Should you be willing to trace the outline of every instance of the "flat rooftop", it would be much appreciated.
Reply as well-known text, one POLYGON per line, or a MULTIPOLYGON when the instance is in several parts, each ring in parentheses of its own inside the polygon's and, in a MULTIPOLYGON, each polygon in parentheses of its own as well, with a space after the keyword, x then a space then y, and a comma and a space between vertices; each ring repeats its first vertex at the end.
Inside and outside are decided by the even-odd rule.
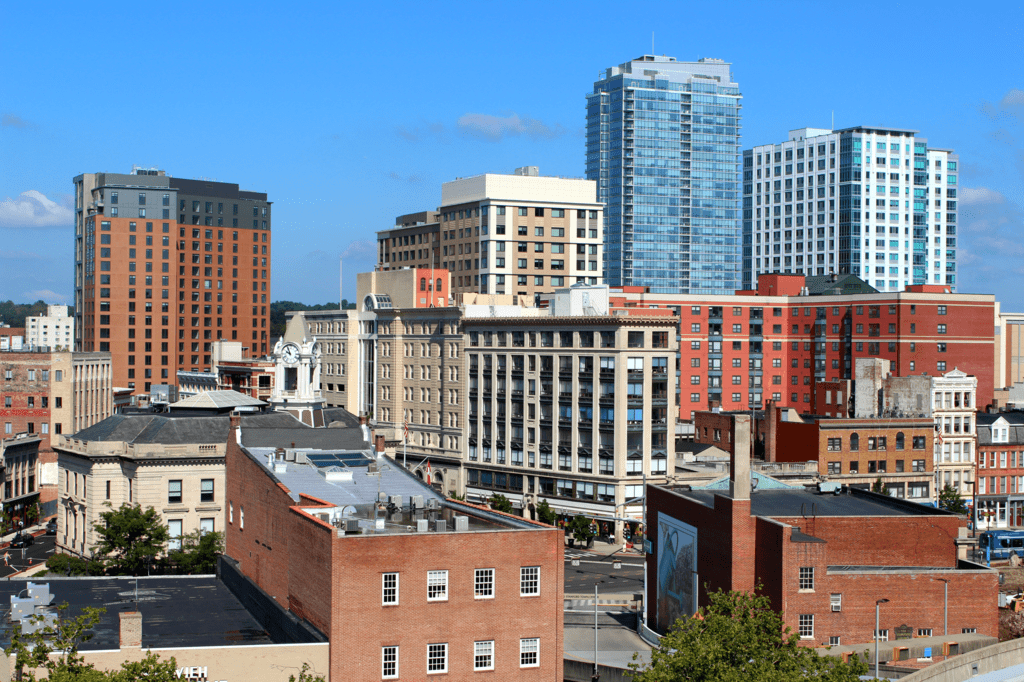
MULTIPOLYGON (((83 651, 119 649, 119 612, 138 611, 142 613, 142 648, 155 648, 250 645, 276 643, 224 584, 215 577, 139 577, 136 603, 136 578, 63 578, 47 580, 45 576, 32 582, 47 584, 53 597, 51 610, 65 602, 69 605, 66 613, 73 617, 79 615, 85 606, 107 608, 92 632, 94 636, 79 647, 83 651)), ((27 580, 0 581, 0 597, 5 609, 10 609, 10 597, 19 595, 27 586, 27 580)), ((5 647, 10 644, 11 623, 4 617, 0 630, 0 642, 5 647)))
MULTIPOLYGON (((821 493, 804 488, 757 490, 751 496, 751 513, 755 516, 788 518, 807 515, 821 517, 944 516, 952 514, 937 508, 866 491, 844 487, 841 494, 821 493)), ((670 488, 674 493, 713 508, 715 496, 731 497, 729 490, 685 490, 678 488, 670 488)))
POLYGON ((295 449, 286 451, 284 461, 274 448, 247 447, 249 454, 265 468, 269 474, 287 488, 293 500, 308 513, 342 529, 347 521, 355 521, 361 534, 388 534, 419 533, 417 521, 427 521, 427 532, 438 532, 438 521, 444 521, 444 532, 456 532, 456 517, 465 518, 467 526, 461 532, 538 528, 534 523, 463 504, 450 502, 399 463, 384 457, 373 459, 358 451, 295 449), (312 507, 298 504, 302 494, 324 501, 334 507, 312 507))

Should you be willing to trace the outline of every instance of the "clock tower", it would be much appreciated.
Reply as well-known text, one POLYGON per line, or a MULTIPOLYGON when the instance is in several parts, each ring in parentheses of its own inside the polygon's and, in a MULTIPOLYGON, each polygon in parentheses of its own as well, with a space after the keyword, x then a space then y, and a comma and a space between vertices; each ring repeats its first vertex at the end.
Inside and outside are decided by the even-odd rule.
POLYGON ((301 343, 285 342, 281 339, 275 344, 272 355, 275 363, 275 386, 269 401, 275 410, 288 412, 307 425, 315 427, 323 426, 323 415, 324 401, 320 387, 321 357, 321 346, 314 337, 311 341, 303 338, 301 343))

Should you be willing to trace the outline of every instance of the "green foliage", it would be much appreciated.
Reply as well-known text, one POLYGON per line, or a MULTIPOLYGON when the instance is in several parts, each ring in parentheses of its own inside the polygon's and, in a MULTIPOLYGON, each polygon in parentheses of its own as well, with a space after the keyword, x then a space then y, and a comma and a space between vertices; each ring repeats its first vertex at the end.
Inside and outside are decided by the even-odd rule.
POLYGON ((551 508, 549 504, 546 500, 541 500, 536 506, 536 510, 537 520, 548 525, 554 525, 556 521, 557 517, 556 513, 551 508))
POLYGON ((570 530, 575 540, 580 543, 585 543, 595 536, 591 524, 591 519, 584 516, 575 516, 570 525, 570 530))
POLYGON ((773 610, 770 599, 763 594, 719 591, 708 594, 710 605, 699 610, 699 615, 692 618, 680 618, 652 652, 651 664, 631 663, 629 676, 636 682, 668 682, 678 680, 709 682, 786 682, 811 679, 821 682, 856 682, 869 668, 855 656, 848 664, 838 657, 819 656, 813 648, 799 646, 799 637, 785 628, 781 616, 773 610))
MULTIPOLYGON (((291 311, 308 311, 339 310, 339 303, 330 303, 310 305, 291 301, 275 301, 270 304, 270 334, 272 339, 284 335, 287 321, 285 313, 291 311)), ((356 304, 343 298, 341 303, 342 309, 356 309, 356 304)))
POLYGON ((948 483, 940 492, 938 504, 941 509, 960 514, 968 514, 968 509, 967 505, 961 497, 960 493, 950 485, 948 483))
POLYGON ((513 507, 511 501, 503 495, 499 493, 494 493, 489 500, 489 503, 492 509, 506 513, 513 513, 513 507))
MULTIPOLYGON (((177 679, 176 674, 177 664, 174 658, 161 662, 156 654, 148 653, 142 661, 122 663, 121 670, 110 672, 96 670, 93 665, 85 662, 79 651, 80 646, 92 638, 92 629, 96 626, 106 609, 85 607, 80 615, 71 618, 67 613, 68 603, 57 606, 57 618, 55 626, 47 626, 29 634, 22 634, 20 625, 15 626, 10 645, 4 653, 15 655, 15 678, 30 682, 37 679, 37 671, 52 682, 132 682, 143 679, 149 682, 171 682, 177 679)), ((42 616, 32 616, 39 621, 42 616)))
POLYGON ((53 554, 46 560, 47 572, 56 576, 95 576, 104 574, 104 565, 98 561, 86 560, 75 556, 64 554, 53 554))
POLYGON ((163 524, 158 513, 151 506, 144 511, 139 505, 130 505, 126 503, 118 509, 113 509, 99 513, 101 521, 93 526, 98 536, 98 543, 95 549, 95 555, 105 566, 110 575, 139 575, 146 572, 147 563, 152 563, 162 552, 169 536, 168 529, 163 524))
POLYGON ((38 503, 33 503, 27 507, 25 512, 27 525, 34 524, 39 520, 40 510, 38 503))
POLYGON ((189 574, 210 574, 215 572, 217 559, 219 555, 223 553, 224 543, 223 532, 203 532, 198 529, 190 533, 183 535, 181 539, 181 548, 169 552, 169 560, 183 572, 189 574))
POLYGON ((325 682, 325 677, 322 675, 316 675, 310 672, 310 667, 308 663, 303 663, 302 669, 298 678, 293 675, 289 676, 289 682, 325 682))
POLYGON ((872 484, 871 491, 875 493, 882 494, 887 494, 882 482, 882 478, 878 477, 876 481, 872 484))
POLYGON ((448 494, 448 498, 458 501, 465 501, 465 495, 460 495, 453 491, 448 494))
MULTIPOLYGON (((0 321, 16 328, 24 328, 26 317, 33 316, 42 316, 46 314, 47 310, 47 304, 42 300, 38 300, 34 303, 15 303, 10 300, 5 301, 0 301, 0 321)), ((73 307, 69 307, 69 312, 73 317, 73 307)))

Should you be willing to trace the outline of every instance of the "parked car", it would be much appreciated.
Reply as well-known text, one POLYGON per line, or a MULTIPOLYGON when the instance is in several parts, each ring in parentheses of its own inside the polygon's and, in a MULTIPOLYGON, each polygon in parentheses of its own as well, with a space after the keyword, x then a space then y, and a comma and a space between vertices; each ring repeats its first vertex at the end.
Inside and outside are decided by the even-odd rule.
POLYGON ((20 548, 29 546, 34 543, 34 539, 32 535, 27 533, 19 533, 15 535, 10 544, 10 548, 20 548))
POLYGON ((45 535, 57 535, 57 523, 56 519, 52 519, 47 522, 45 529, 45 535))

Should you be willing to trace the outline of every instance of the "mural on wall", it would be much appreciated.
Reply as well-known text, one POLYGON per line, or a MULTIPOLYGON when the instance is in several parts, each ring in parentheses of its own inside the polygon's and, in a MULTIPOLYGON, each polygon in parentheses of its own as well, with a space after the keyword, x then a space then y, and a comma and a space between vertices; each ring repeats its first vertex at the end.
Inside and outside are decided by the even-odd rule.
POLYGON ((657 579, 657 630, 663 633, 668 631, 678 618, 691 616, 696 610, 697 606, 695 598, 697 581, 696 569, 697 553, 697 528, 659 512, 658 517, 658 551, 659 559, 657 579))

